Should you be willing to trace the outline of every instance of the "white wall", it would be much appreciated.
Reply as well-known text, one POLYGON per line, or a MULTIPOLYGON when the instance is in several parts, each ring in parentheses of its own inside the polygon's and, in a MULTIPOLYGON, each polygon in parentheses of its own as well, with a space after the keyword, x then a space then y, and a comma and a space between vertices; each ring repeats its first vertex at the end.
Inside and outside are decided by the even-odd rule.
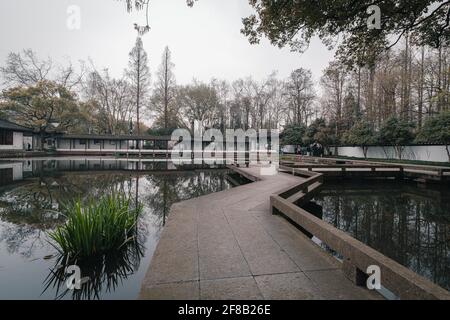
POLYGON ((295 146, 290 145, 286 145, 281 148, 282 152, 287 153, 295 153, 295 146))
POLYGON ((13 145, 0 145, 0 150, 23 150, 23 133, 21 132, 13 132, 13 145))
MULTIPOLYGON (((407 160, 414 160, 438 162, 447 162, 449 161, 445 146, 406 146, 402 154, 402 159, 407 160)), ((367 154, 368 158, 385 159, 399 159, 394 147, 376 147, 369 147, 367 154)), ((339 156, 357 157, 364 158, 363 150, 361 147, 337 147, 339 156)), ((334 152, 334 148, 330 150, 334 152)))

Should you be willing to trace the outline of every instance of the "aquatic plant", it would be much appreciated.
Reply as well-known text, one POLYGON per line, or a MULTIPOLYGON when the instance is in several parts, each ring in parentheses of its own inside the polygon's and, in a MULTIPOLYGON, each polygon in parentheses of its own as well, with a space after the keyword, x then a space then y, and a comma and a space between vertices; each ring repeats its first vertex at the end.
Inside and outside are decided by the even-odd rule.
POLYGON ((63 255, 72 259, 77 258, 87 258, 103 254, 110 251, 119 250, 128 243, 135 239, 137 231, 137 221, 142 209, 140 205, 132 206, 130 199, 123 195, 113 194, 97 199, 90 199, 83 203, 79 200, 63 206, 62 212, 67 218, 65 224, 57 228, 53 231, 49 232, 50 239, 53 240, 52 245, 63 255))
POLYGON ((41 294, 44 294, 48 290, 54 292, 56 300, 67 298, 75 300, 98 300, 103 299, 105 293, 115 292, 125 281, 139 269, 140 263, 145 251, 143 244, 145 236, 141 233, 132 240, 126 243, 120 250, 116 250, 87 259, 68 259, 62 255, 58 256, 52 269, 44 281, 44 288, 41 294), (82 275, 85 281, 79 290, 70 290, 67 286, 67 277, 66 268, 70 265, 75 265, 79 266, 82 271, 82 275))

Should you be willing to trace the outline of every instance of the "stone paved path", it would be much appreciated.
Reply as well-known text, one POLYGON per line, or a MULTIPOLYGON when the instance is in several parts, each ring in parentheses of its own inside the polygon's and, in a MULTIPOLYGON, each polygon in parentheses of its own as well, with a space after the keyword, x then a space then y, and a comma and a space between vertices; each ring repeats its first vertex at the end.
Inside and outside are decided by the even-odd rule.
MULTIPOLYGON (((372 299, 380 297, 365 289, 355 286, 343 275, 337 262, 314 244, 297 229, 280 216, 274 216, 270 213, 269 196, 284 188, 299 182, 300 178, 281 173, 276 176, 262 177, 260 181, 221 192, 174 204, 168 222, 162 234, 141 288, 140 299, 228 299, 372 299)), ((255 176, 259 176, 259 168, 243 169, 255 176)))

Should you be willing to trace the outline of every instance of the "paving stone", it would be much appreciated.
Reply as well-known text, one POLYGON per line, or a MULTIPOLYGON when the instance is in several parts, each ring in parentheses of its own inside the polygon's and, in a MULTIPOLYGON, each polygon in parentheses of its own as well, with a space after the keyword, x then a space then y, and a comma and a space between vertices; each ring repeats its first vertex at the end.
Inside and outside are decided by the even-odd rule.
POLYGON ((255 280, 265 299, 272 300, 314 300, 323 299, 315 284, 303 273, 287 273, 284 274, 257 276, 256 275, 255 280))
POLYGON ((263 298, 253 277, 243 277, 241 278, 235 278, 212 280, 202 280, 200 283, 200 295, 201 299, 210 300, 261 300, 263 298))
POLYGON ((185 282, 162 284, 148 286, 144 286, 141 290, 140 297, 138 298, 145 300, 199 300, 199 281, 193 281, 191 282, 185 282))
POLYGON ((230 210, 226 209, 226 215, 237 240, 253 275, 280 273, 300 271, 299 269, 284 251, 260 225, 254 217, 245 212, 230 210))
POLYGON ((297 265, 302 271, 315 270, 327 270, 340 267, 335 259, 324 252, 320 252, 320 248, 304 235, 299 232, 299 230, 294 227, 282 217, 270 215, 258 214, 256 216, 258 220, 271 235, 274 239, 285 251, 289 256, 297 265))
POLYGON ((186 216, 179 216, 179 219, 174 220, 164 229, 151 261, 150 266, 144 279, 144 285, 173 282, 199 280, 198 255, 197 224, 196 218, 188 215, 188 210, 186 216))
POLYGON ((305 272, 306 276, 310 278, 316 285, 319 290, 320 294, 328 300, 359 300, 376 299, 380 297, 377 294, 361 287, 357 287, 344 276, 341 270, 330 270, 328 271, 309 271, 305 272))
POLYGON ((200 274, 200 279, 211 279, 248 276, 251 275, 248 265, 233 234, 233 232, 221 210, 220 215, 213 217, 209 217, 209 219, 202 219, 202 214, 200 214, 198 241, 199 246, 200 274))

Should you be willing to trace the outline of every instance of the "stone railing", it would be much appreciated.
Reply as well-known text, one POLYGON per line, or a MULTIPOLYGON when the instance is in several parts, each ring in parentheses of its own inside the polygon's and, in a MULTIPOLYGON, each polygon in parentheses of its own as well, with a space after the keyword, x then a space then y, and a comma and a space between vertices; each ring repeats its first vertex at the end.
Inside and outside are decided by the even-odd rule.
POLYGON ((280 191, 270 197, 270 201, 273 214, 279 214, 285 216, 303 230, 319 239, 343 258, 342 268, 345 275, 357 285, 364 286, 368 277, 367 271, 370 266, 378 266, 381 271, 381 285, 389 290, 401 299, 442 299, 449 300, 450 296, 449 292, 359 241, 347 234, 299 207, 303 202, 312 198, 320 186, 323 178, 321 174, 306 171, 295 168, 280 167, 283 169, 306 178, 303 182, 280 191))

